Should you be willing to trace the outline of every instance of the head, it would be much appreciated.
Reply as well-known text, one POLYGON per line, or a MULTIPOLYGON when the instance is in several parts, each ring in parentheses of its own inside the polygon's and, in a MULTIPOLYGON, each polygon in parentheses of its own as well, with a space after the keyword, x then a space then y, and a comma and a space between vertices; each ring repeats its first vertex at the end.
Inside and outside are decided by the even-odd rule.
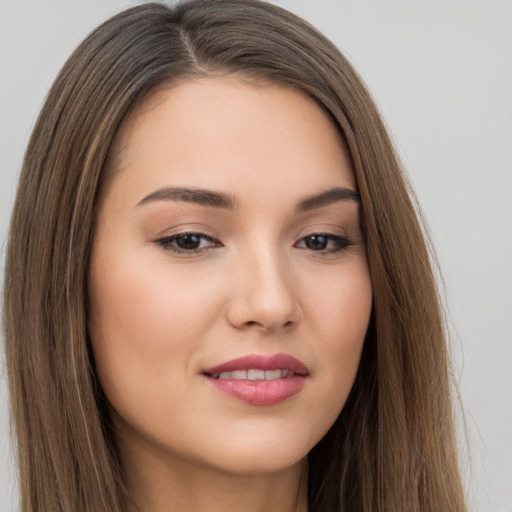
POLYGON ((407 185, 381 119, 369 95, 353 68, 332 44, 302 20, 274 6, 256 1, 222 0, 218 2, 186 2, 173 7, 150 3, 121 13, 94 31, 71 56, 54 83, 34 130, 25 159, 13 215, 6 270, 5 301, 6 346, 14 416, 18 436, 22 494, 26 509, 70 510, 120 510, 124 484, 111 413, 98 374, 91 341, 91 320, 95 319, 94 296, 91 292, 91 271, 100 209, 119 174, 127 131, 163 92, 181 90, 188 84, 203 84, 211 80, 234 81, 246 87, 290 91, 320 110, 338 135, 340 151, 346 159, 352 185, 360 199, 359 215, 372 294, 367 330, 355 381, 338 417, 310 452, 310 510, 377 510, 382 509, 427 510, 425 503, 432 503, 432 509, 462 509, 451 420, 446 353, 443 327, 428 253, 407 185))

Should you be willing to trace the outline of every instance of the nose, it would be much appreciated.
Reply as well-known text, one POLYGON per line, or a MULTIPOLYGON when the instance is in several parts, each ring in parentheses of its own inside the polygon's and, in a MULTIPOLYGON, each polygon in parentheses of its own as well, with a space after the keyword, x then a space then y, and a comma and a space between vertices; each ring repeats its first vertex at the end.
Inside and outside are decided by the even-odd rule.
POLYGON ((243 330, 254 330, 268 333, 277 331, 281 329, 289 329, 297 325, 300 321, 302 313, 297 293, 297 283, 293 276, 293 269, 279 256, 278 251, 261 251, 251 257, 241 258, 233 270, 233 281, 232 294, 228 311, 228 321, 233 327, 243 330))

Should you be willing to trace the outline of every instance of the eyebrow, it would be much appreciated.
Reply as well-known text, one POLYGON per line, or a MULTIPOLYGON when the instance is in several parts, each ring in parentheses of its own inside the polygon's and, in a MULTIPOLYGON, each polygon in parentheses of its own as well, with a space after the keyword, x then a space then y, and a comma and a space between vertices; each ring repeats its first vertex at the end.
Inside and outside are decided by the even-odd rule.
POLYGON ((336 187, 321 193, 307 197, 299 202, 296 208, 296 213, 300 213, 321 208, 340 201, 348 201, 360 203, 360 195, 357 191, 343 187, 336 187))
POLYGON ((137 206, 153 201, 168 200, 195 203, 200 205, 233 210, 238 207, 238 201, 233 197, 223 193, 203 189, 187 188, 174 188, 166 187, 155 191, 147 195, 139 202, 137 206))
MULTIPOLYGON (((239 202, 237 198, 224 193, 203 189, 175 187, 164 187, 153 192, 144 197, 137 205, 138 206, 151 202, 164 200, 188 202, 198 204, 204 206, 234 210, 239 207, 239 202)), ((295 209, 296 213, 300 213, 321 208, 340 201, 345 201, 360 202, 360 196, 358 192, 349 188, 339 187, 335 187, 324 192, 306 197, 298 203, 295 209)))

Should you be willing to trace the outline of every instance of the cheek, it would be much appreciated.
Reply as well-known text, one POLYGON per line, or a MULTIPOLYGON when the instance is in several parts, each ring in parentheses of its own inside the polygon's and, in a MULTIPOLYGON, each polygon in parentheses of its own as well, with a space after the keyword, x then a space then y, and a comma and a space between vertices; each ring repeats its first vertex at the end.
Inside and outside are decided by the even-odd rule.
POLYGON ((207 277, 204 279, 187 269, 181 269, 174 271, 167 265, 144 261, 138 262, 138 258, 117 258, 112 266, 106 262, 99 265, 92 278, 91 295, 94 313, 91 323, 99 323, 105 328, 121 331, 130 339, 146 339, 152 336, 154 344, 163 338, 168 343, 209 322, 214 316, 215 295, 211 293, 207 277))
POLYGON ((308 308, 311 314, 309 327, 311 335, 317 342, 315 353, 320 371, 315 376, 324 391, 324 400, 316 412, 320 417, 328 417, 327 423, 333 422, 343 407, 353 385, 358 368, 372 308, 372 288, 366 261, 362 258, 353 265, 348 266, 341 275, 325 275, 321 283, 317 282, 317 293, 310 297, 308 308))
POLYGON ((304 303, 304 309, 308 311, 310 316, 311 327, 320 334, 321 339, 325 344, 326 350, 343 352, 352 350, 361 345, 367 328, 372 307, 372 287, 366 260, 362 257, 353 257, 345 266, 335 267, 323 273, 309 273, 310 279, 304 282, 301 292, 304 303))
POLYGON ((107 258, 98 265, 92 265, 90 294, 92 307, 89 329, 98 375, 108 397, 114 402, 114 395, 121 397, 126 395, 126 389, 144 383, 168 381, 173 386, 187 381, 179 376, 193 374, 194 354, 204 338, 204 334, 220 315, 218 294, 213 293, 207 279, 199 280, 184 268, 179 272, 170 272, 168 267, 156 265, 137 265, 136 259, 117 259, 115 265, 109 264, 107 258))

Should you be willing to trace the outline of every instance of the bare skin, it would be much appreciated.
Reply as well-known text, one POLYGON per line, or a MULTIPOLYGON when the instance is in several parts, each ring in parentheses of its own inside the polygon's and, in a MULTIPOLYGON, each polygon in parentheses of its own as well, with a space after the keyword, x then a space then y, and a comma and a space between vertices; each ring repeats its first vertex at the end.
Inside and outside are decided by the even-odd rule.
POLYGON ((98 375, 110 404, 119 449, 131 499, 127 512, 239 512, 307 512, 307 454, 339 416, 354 382, 371 310, 372 292, 360 222, 359 201, 351 165, 333 123, 316 103, 295 90, 275 86, 251 85, 235 78, 206 78, 157 91, 142 104, 120 130, 113 159, 113 174, 99 206, 89 277, 91 302, 90 333, 98 375), (241 358, 245 367, 231 368, 241 358), (214 369, 227 364, 230 371, 214 369))
POLYGON ((283 512, 307 512, 307 464, 306 460, 282 472, 274 474, 272 479, 256 475, 243 475, 221 474, 214 469, 198 470, 196 466, 185 468, 181 461, 169 460, 160 462, 154 457, 147 457, 143 450, 131 459, 125 454, 124 465, 133 469, 129 474, 129 487, 133 490, 132 501, 127 503, 126 508, 127 512, 153 511, 164 512, 186 512, 190 511, 205 512, 210 511, 237 512, 241 510, 253 512, 262 512, 272 510, 283 512), (165 478, 155 478, 155 475, 165 475, 165 478), (142 508, 136 504, 144 504, 142 508), (143 467, 142 471, 136 470, 143 467))

